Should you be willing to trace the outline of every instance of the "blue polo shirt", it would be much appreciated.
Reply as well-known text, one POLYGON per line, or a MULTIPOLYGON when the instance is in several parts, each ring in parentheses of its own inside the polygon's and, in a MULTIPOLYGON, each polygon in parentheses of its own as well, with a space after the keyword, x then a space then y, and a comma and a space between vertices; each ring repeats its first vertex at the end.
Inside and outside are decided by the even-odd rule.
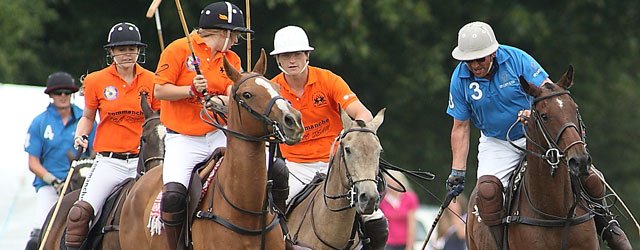
MULTIPOLYGON (((83 110, 73 104, 71 105, 72 111, 72 115, 66 125, 63 125, 61 116, 57 111, 54 105, 50 104, 45 111, 34 118, 28 130, 24 148, 28 154, 39 158, 41 163, 48 171, 61 180, 65 180, 70 167, 70 161, 67 156, 68 150, 74 153, 78 152, 73 148, 74 140, 74 135, 78 122, 82 116, 83 110)), ((36 176, 32 184, 37 190, 46 184, 42 179, 36 176)), ((96 123, 94 123, 93 129, 89 136, 89 145, 92 145, 95 133, 96 123)))
MULTIPOLYGON (((464 62, 460 62, 455 69, 451 79, 448 108, 446 112, 454 118, 463 121, 471 119, 476 127, 480 129, 485 136, 506 140, 506 135, 509 128, 516 120, 518 111, 531 108, 533 98, 522 90, 518 77, 523 76, 530 83, 540 86, 548 76, 547 72, 527 53, 515 47, 500 45, 497 51, 494 63, 498 67, 491 79, 475 77, 464 62)), ((510 137, 513 140, 524 137, 524 128, 522 124, 518 124, 511 132, 510 137)))

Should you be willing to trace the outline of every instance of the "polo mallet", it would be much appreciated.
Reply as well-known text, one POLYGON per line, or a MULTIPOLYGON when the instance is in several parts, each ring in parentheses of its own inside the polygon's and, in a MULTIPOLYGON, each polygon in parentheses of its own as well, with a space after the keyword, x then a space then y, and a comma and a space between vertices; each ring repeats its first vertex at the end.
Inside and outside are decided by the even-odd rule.
MULTIPOLYGON (((247 52, 246 50, 247 56, 247 72, 251 72, 251 49, 252 51, 251 44, 251 33, 247 31, 247 52)), ((245 0, 246 6, 246 21, 247 29, 251 29, 251 20, 250 15, 251 17, 250 10, 250 0, 245 0)))
MULTIPOLYGON (((180 0, 175 0, 176 6, 181 23, 191 54, 193 61, 192 60, 193 64, 195 70, 198 75, 202 75, 201 71, 200 70, 198 62, 196 58, 192 43, 190 37, 186 22, 180 2, 180 0)), ((209 101, 210 100, 210 96, 208 94, 207 90, 205 89, 202 94, 203 94, 205 103, 209 101)))
POLYGON ((441 205, 437 215, 435 218, 431 228, 428 233, 425 239, 421 248, 421 250, 424 250, 433 232, 437 225, 437 224, 445 209, 447 209, 449 205, 453 198, 455 198, 454 193, 458 193, 458 194, 462 193, 463 186, 456 186, 456 187, 447 193, 447 195, 444 200, 442 205, 441 205))
MULTIPOLYGON (((43 250, 44 246, 46 242, 52 226, 57 216, 63 198, 71 179, 78 161, 82 155, 84 150, 81 146, 78 149, 78 153, 72 163, 67 175, 61 191, 57 201, 52 215, 47 225, 44 235, 40 244, 39 250, 43 250)), ((83 135, 83 139, 88 139, 87 135, 83 135)))
POLYGON ((162 33, 162 29, 161 25, 160 16, 158 8, 162 0, 153 0, 152 4, 149 7, 147 11, 146 16, 148 18, 150 18, 155 15, 155 19, 158 36, 161 49, 161 51, 164 50, 164 42, 162 33))

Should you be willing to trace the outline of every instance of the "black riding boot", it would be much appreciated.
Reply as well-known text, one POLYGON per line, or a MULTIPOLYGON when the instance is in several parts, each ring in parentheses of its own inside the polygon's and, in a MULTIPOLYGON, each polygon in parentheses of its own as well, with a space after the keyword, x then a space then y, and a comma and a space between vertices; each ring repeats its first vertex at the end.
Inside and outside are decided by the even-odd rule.
POLYGON ((268 175, 268 179, 273 181, 273 185, 271 191, 272 196, 274 204, 280 212, 285 213, 286 211, 286 200, 289 194, 289 186, 288 184, 289 172, 284 160, 281 158, 275 158, 272 166, 269 170, 268 175))
POLYGON ((388 237, 388 223, 386 217, 381 217, 383 218, 366 221, 364 223, 364 231, 365 237, 369 238, 370 242, 364 245, 362 249, 373 250, 383 250, 386 248, 386 244, 388 237))
POLYGON ((33 229, 30 234, 30 238, 25 249, 28 250, 37 250, 39 246, 41 233, 41 229, 33 229))

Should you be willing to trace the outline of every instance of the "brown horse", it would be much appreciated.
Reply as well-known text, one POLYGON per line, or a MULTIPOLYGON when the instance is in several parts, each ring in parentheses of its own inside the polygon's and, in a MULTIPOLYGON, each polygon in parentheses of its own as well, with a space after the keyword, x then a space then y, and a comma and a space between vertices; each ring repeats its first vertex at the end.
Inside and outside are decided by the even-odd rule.
POLYGON ((341 110, 341 117, 343 130, 336 140, 335 145, 336 149, 332 154, 329 165, 326 180, 322 182, 311 192, 307 198, 287 213, 287 224, 292 241, 297 244, 308 246, 314 249, 348 249, 357 247, 356 232, 360 224, 356 222, 358 214, 372 214, 377 207, 379 200, 376 177, 378 172, 379 159, 382 148, 376 133, 384 118, 384 108, 377 113, 372 121, 365 123, 361 121, 352 121, 345 111, 341 110))
MULTIPOLYGON (((234 82, 230 98, 227 128, 213 124, 227 133, 227 147, 224 159, 197 208, 197 212, 191 230, 193 249, 260 249, 284 249, 284 240, 282 231, 277 224, 276 214, 265 209, 267 180, 265 141, 272 143, 283 142, 290 144, 296 143, 302 138, 303 129, 299 112, 278 95, 278 87, 263 76, 266 68, 264 49, 252 73, 240 73, 224 59, 224 69, 228 77, 234 82)), ((162 168, 155 168, 143 176, 134 186, 124 205, 121 221, 121 240, 124 249, 168 249, 166 236, 164 232, 152 236, 147 227, 151 208, 162 187, 162 168)))
MULTIPOLYGON (((147 100, 147 93, 141 93, 141 107, 145 117, 145 121, 142 128, 140 164, 143 166, 138 169, 150 169, 158 165, 162 164, 164 152, 164 136, 166 130, 159 119, 159 113, 151 109, 147 100)), ((73 189, 64 196, 52 227, 45 243, 44 249, 66 249, 64 242, 64 233, 66 228, 67 216, 68 212, 79 197, 79 190, 82 186, 88 170, 90 169, 93 163, 93 158, 82 158, 76 162, 75 170, 71 178, 68 189, 73 189)), ((103 239, 98 249, 116 249, 120 248, 117 230, 104 230, 103 235, 103 239)), ((53 214, 53 208, 52 208, 42 228, 42 237, 53 214)), ((115 214, 111 221, 119 221, 119 214, 115 214)), ((117 229, 117 225, 108 227, 112 229, 117 229)), ((96 154, 92 153, 93 157, 96 154)))
MULTIPOLYGON (((599 247, 593 216, 580 196, 581 191, 579 177, 587 175, 590 164, 590 159, 582 134, 582 128, 577 106, 567 90, 573 83, 573 69, 571 66, 557 83, 547 83, 540 87, 528 83, 521 77, 520 82, 524 91, 535 98, 531 110, 531 116, 526 129, 527 142, 526 153, 526 165, 515 174, 518 190, 514 195, 508 215, 503 221, 506 225, 504 249, 598 249, 599 247)), ((469 217, 467 223, 467 237, 469 249, 497 249, 495 242, 488 227, 483 223, 478 215, 475 201, 477 193, 477 187, 471 194, 469 206, 469 217)))

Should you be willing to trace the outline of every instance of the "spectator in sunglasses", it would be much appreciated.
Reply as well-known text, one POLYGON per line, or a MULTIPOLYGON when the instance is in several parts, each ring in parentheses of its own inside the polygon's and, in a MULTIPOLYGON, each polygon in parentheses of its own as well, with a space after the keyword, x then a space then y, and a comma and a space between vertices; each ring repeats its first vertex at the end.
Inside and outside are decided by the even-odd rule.
MULTIPOLYGON (((47 80, 45 92, 52 100, 46 110, 34 118, 28 130, 24 148, 28 155, 28 163, 29 169, 35 176, 33 183, 36 193, 36 212, 33 217, 31 236, 26 249, 37 249, 40 236, 40 228, 52 206, 56 203, 59 194, 70 167, 70 161, 66 153, 72 150, 75 129, 82 115, 83 110, 71 102, 73 93, 77 92, 78 88, 73 77, 69 74, 64 72, 57 72, 50 75, 47 80)), ((88 140, 92 142, 96 131, 92 130, 88 135, 88 140)))

